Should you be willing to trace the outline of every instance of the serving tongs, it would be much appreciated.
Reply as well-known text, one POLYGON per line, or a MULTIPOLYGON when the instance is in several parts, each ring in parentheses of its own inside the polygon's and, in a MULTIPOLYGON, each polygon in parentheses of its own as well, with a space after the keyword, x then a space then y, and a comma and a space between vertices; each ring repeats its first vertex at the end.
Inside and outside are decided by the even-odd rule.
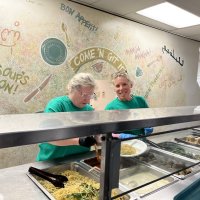
POLYGON ((30 167, 28 171, 32 174, 36 175, 50 182, 56 187, 64 188, 64 182, 67 182, 68 180, 69 179, 65 176, 61 175, 56 175, 42 170, 32 167, 30 167))
POLYGON ((149 144, 151 146, 161 149, 163 149, 161 146, 156 143, 151 141, 152 140, 145 139, 145 142, 149 144))

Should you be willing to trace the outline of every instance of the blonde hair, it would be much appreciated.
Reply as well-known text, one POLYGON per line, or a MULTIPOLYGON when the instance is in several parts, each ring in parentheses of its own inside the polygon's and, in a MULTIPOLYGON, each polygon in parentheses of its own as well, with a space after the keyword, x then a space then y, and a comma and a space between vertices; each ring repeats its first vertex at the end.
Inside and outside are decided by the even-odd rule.
POLYGON ((79 73, 75 75, 69 82, 67 88, 69 93, 71 93, 75 88, 76 90, 82 88, 80 87, 84 87, 91 86, 93 88, 97 87, 96 86, 96 83, 94 78, 93 78, 92 74, 86 73, 79 73))
POLYGON ((123 77, 127 79, 132 85, 133 83, 133 82, 128 74, 126 70, 122 70, 118 71, 114 73, 111 75, 112 81, 113 84, 114 82, 114 80, 118 77, 123 77))

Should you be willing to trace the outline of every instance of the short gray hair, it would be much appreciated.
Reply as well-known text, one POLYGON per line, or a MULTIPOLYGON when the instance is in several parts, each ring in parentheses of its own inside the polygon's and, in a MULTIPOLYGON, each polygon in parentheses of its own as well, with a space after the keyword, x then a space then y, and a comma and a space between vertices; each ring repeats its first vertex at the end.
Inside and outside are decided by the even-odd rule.
POLYGON ((69 93, 70 93, 75 89, 81 89, 79 88, 84 87, 91 86, 93 88, 97 87, 96 86, 96 83, 94 78, 93 78, 92 74, 88 73, 79 73, 75 75, 69 82, 67 88, 69 93))
POLYGON ((114 73, 111 75, 112 81, 113 84, 114 82, 114 80, 118 77, 122 77, 126 78, 132 85, 133 82, 128 74, 126 70, 121 70, 119 71, 118 71, 114 73))

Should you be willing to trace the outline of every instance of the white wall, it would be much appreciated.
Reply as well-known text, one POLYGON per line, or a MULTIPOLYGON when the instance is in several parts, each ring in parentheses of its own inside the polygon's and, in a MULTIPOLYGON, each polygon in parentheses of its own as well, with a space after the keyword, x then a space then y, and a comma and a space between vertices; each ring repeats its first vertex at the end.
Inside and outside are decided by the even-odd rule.
MULTIPOLYGON (((148 102, 151 107, 159 107, 193 105, 199 105, 200 101, 200 91, 196 80, 199 55, 199 43, 127 20, 99 11, 74 3, 62 0, 34 0, 30 1, 20 0, 8 0, 6 1, 0 1, 0 9, 1 13, 0 30, 0 101, 1 105, 0 114, 19 113, 27 113, 36 112, 43 109, 50 98, 57 96, 66 94, 66 85, 71 77, 76 73, 81 72, 90 72, 96 77, 100 89, 96 91, 97 97, 92 103, 97 110, 103 109, 107 102, 111 100, 115 95, 110 81, 112 72, 125 68, 131 76, 134 82, 133 93, 139 95, 145 96, 148 102), (46 79, 47 83, 43 89, 39 88, 46 79)), ((0 158, 12 159, 11 153, 7 153, 7 149, 0 149, 0 158)), ((18 151, 24 151, 24 147, 18 147, 18 151)), ((19 165, 24 161, 14 163, 19 165)), ((31 159, 36 156, 30 155, 31 159)), ((32 147, 36 150, 36 146, 32 147)))
MULTIPOLYGON (((36 112, 43 109, 49 99, 53 97, 66 94, 66 85, 71 77, 76 73, 84 71, 92 73, 98 81, 110 84, 111 74, 116 71, 125 68, 132 77, 134 81, 133 93, 140 95, 145 96, 151 107, 175 106, 190 105, 198 105, 200 101, 200 95, 199 88, 196 81, 198 61, 198 53, 199 43, 188 39, 183 38, 124 19, 71 2, 59 0, 54 1, 42 0, 27 1, 23 0, 9 0, 0 2, 1 13, 0 32, 1 30, 0 45, 0 102, 2 106, 0 114, 17 113, 25 113, 36 112), (40 86, 47 79, 47 84, 40 90, 40 86), (179 64, 184 60, 183 67, 179 64), (180 58, 180 63, 175 60, 180 58)), ((111 87, 109 85, 110 91, 106 91, 103 101, 105 101, 99 109, 103 109, 105 103, 109 101, 115 96, 111 87)), ((102 99, 98 97, 95 104, 100 106, 102 99)), ((100 91, 104 86, 99 85, 100 91)))

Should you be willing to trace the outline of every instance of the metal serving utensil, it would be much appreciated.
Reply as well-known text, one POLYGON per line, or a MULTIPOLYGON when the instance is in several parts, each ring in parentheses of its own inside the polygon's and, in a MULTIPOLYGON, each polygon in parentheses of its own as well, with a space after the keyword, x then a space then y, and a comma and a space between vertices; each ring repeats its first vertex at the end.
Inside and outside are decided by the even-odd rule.
POLYGON ((99 163, 101 160, 101 156, 99 155, 98 148, 96 144, 94 144, 95 151, 97 160, 99 163))
POLYGON ((163 149, 161 146, 156 143, 151 141, 152 140, 145 139, 145 142, 152 146, 157 147, 155 148, 163 149))
POLYGON ((56 187, 64 188, 64 182, 67 182, 68 180, 68 178, 66 176, 60 175, 51 174, 51 173, 45 171, 32 167, 30 167, 28 171, 32 174, 34 174, 50 182, 56 187))

